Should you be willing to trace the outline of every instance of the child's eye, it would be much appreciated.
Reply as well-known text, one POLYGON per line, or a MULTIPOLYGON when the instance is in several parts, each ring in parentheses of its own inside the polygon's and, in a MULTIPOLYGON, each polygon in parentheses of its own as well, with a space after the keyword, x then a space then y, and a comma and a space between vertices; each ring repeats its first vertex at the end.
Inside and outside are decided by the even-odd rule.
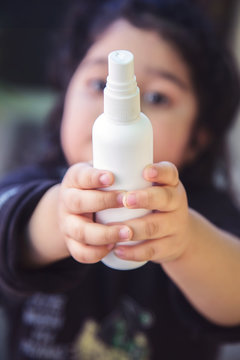
POLYGON ((165 95, 159 92, 148 92, 143 95, 143 100, 147 103, 159 105, 168 105, 170 102, 169 98, 165 95))
POLYGON ((98 92, 102 92, 104 89, 106 85, 106 81, 101 79, 95 79, 91 81, 90 84, 91 87, 94 91, 98 92))

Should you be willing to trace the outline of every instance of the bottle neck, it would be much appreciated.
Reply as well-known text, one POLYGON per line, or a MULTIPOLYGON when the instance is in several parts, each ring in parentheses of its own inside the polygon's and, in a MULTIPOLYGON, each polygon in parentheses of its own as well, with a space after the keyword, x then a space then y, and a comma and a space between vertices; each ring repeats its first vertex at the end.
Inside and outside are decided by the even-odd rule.
POLYGON ((135 80, 135 83, 129 84, 131 86, 122 86, 122 89, 118 84, 117 88, 115 84, 108 83, 104 91, 104 113, 107 118, 112 121, 120 123, 125 123, 135 121, 139 117, 140 113, 140 92, 135 80))

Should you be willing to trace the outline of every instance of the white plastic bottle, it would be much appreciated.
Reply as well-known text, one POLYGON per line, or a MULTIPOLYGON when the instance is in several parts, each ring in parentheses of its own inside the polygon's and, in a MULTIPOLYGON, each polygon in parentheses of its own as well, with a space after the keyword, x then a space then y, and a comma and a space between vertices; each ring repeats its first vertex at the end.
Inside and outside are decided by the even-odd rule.
MULTIPOLYGON (((153 162, 153 134, 151 122, 140 110, 140 96, 134 73, 134 58, 131 52, 124 50, 110 52, 108 59, 108 64, 109 72, 106 87, 104 90, 104 113, 97 118, 94 124, 92 133, 93 153, 93 166, 99 169, 111 171, 114 174, 115 180, 113 185, 104 189, 105 191, 114 190, 124 190, 128 191, 140 189, 151 185, 143 178, 142 173, 145 166, 153 162)), ((96 221, 104 224, 114 222, 119 222, 145 215, 150 210, 142 209, 129 209, 124 207, 122 208, 104 210, 96 213, 96 221)), ((136 269, 146 263, 119 259, 112 250, 102 261, 106 265, 112 268, 120 270, 136 269)), ((124 242, 124 245, 134 245, 134 241, 124 242)))

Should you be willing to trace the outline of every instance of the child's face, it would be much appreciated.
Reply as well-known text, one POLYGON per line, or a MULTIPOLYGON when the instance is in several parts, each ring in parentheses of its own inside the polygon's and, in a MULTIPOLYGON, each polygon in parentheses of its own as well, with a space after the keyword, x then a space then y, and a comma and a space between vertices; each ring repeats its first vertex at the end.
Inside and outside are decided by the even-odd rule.
POLYGON ((103 89, 107 75, 107 58, 109 53, 114 50, 123 49, 129 50, 135 55, 135 73, 141 96, 141 111, 147 115, 152 123, 154 134, 154 162, 169 161, 180 167, 189 159, 190 154, 189 141, 197 113, 197 100, 192 86, 188 69, 184 62, 176 50, 163 39, 153 31, 148 31, 136 28, 124 20, 118 20, 107 29, 92 46, 89 50, 73 76, 69 85, 66 97, 61 132, 61 137, 63 149, 69 164, 85 161, 91 161, 92 157, 91 131, 94 121, 103 111, 103 89))

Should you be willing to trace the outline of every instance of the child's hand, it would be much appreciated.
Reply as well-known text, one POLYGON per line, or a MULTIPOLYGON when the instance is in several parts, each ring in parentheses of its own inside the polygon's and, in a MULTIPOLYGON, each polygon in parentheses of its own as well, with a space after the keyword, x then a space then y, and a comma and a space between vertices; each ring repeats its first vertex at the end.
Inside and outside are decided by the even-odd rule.
POLYGON ((123 199, 124 205, 129 208, 142 208, 149 209, 154 211, 146 216, 125 222, 133 231, 132 241, 146 240, 139 244, 132 246, 118 246, 114 251, 118 257, 129 260, 140 261, 151 260, 160 263, 175 259, 183 254, 188 245, 186 233, 188 228, 188 207, 186 194, 183 185, 179 180, 177 168, 171 163, 167 162, 162 162, 145 168, 143 174, 145 179, 154 183, 156 185, 145 189, 126 193, 123 199))
POLYGON ((65 176, 62 182, 60 192, 59 215, 59 223, 60 229, 64 236, 65 242, 71 256, 81 263, 95 263, 102 259, 114 246, 117 241, 131 240, 132 233, 129 228, 121 224, 113 225, 105 225, 94 223, 93 218, 93 213, 104 209, 111 208, 122 207, 122 193, 115 191, 101 191, 95 189, 110 186, 114 181, 114 177, 110 172, 97 170, 85 163, 80 163, 70 167, 65 176))

